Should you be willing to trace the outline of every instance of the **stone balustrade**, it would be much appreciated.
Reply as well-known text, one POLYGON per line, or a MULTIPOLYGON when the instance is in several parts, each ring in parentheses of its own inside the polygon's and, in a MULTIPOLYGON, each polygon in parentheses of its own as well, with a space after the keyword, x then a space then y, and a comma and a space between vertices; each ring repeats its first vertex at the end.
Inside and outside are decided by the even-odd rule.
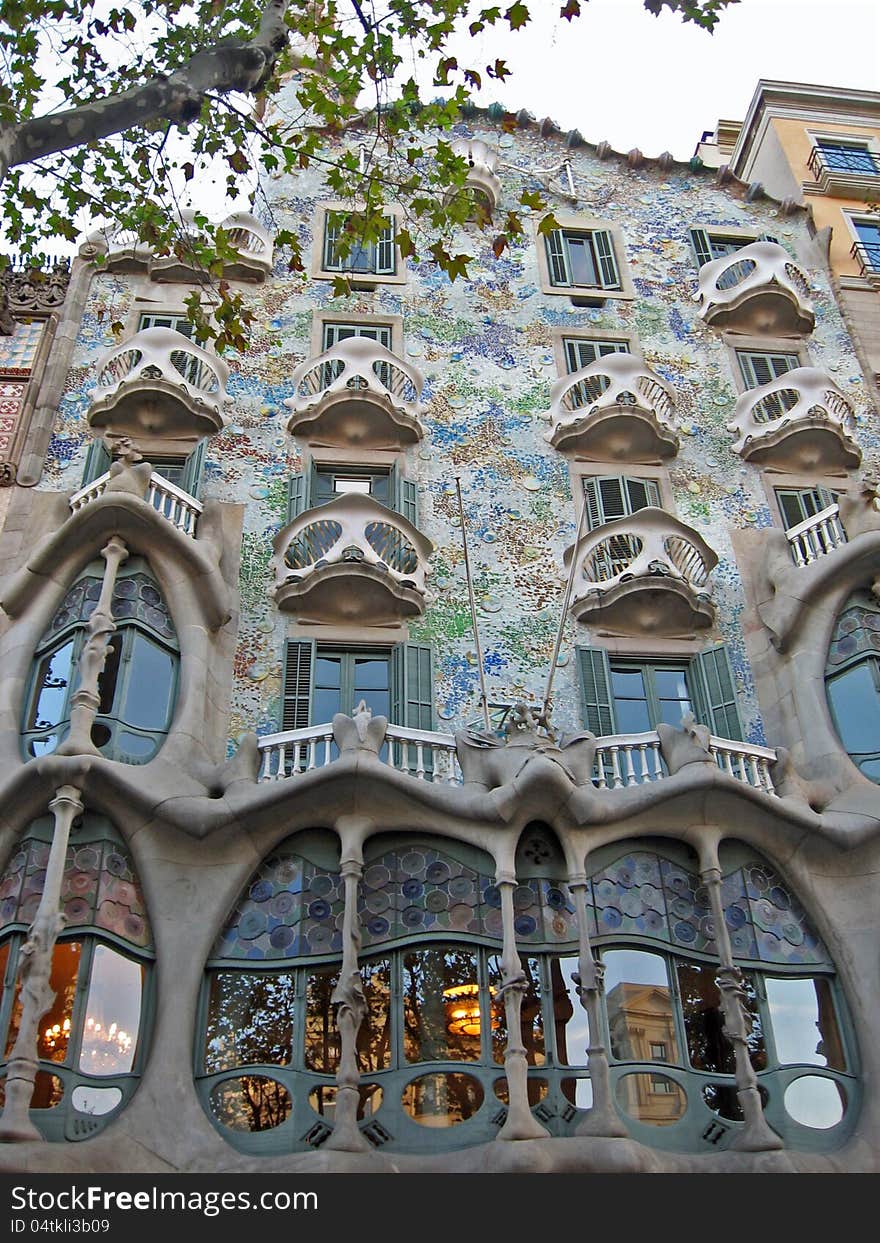
POLYGON ((764 333, 784 335, 811 333, 815 321, 807 277, 782 246, 770 241, 757 241, 703 265, 699 273, 699 315, 709 326, 758 335, 764 333))
POLYGON ((552 430, 545 437, 557 450, 586 453, 598 460, 637 462, 671 457, 677 452, 679 443, 673 389, 644 363, 627 353, 615 353, 600 357, 586 367, 557 381, 552 388, 549 415, 552 430))
POLYGON ((353 337, 336 344, 319 356, 304 361, 293 373, 294 395, 283 403, 292 411, 287 427, 291 433, 316 443, 365 447, 397 447, 418 442, 423 436, 420 397, 424 383, 422 373, 377 342, 365 337, 353 337))
MULTIPOLYGON (((146 500, 178 530, 192 538, 196 538, 198 521, 203 506, 194 498, 155 471, 150 477, 146 500)), ((109 471, 73 494, 69 502, 71 511, 75 513, 103 495, 111 476, 109 471)))
POLYGON ((786 531, 792 558, 796 565, 805 566, 832 552, 847 541, 847 535, 840 517, 839 506, 835 503, 786 531))
POLYGON ((855 429, 855 411, 845 395, 823 370, 804 367, 794 369, 757 388, 751 389, 741 395, 737 402, 733 419, 727 429, 739 438, 733 447, 744 459, 785 470, 798 472, 815 471, 820 474, 856 468, 861 460, 861 451, 853 436, 855 429))

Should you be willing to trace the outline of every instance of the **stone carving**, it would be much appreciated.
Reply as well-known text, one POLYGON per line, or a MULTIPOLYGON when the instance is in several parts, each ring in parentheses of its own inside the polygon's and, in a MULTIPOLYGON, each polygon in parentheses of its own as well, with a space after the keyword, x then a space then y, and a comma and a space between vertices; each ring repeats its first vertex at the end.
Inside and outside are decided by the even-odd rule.
POLYGON ((512 708, 505 725, 505 735, 502 739, 492 732, 464 730, 455 734, 456 751, 465 784, 471 783, 494 789, 515 780, 529 763, 537 759, 553 763, 573 785, 591 784, 596 743, 595 735, 586 731, 558 741, 549 720, 549 714, 542 709, 519 702, 512 708))
POLYGON ((35 315, 46 316, 61 307, 64 303, 70 278, 69 261, 60 261, 46 271, 33 268, 16 269, 7 268, 0 272, 0 334, 11 335, 15 328, 16 318, 35 315))
POLYGON ((705 764, 716 765, 710 750, 710 731, 708 727, 698 723, 692 712, 688 712, 683 716, 680 729, 664 723, 657 724, 657 732, 660 739, 661 753, 671 775, 690 764, 705 764))
POLYGON ((352 717, 342 713, 335 714, 332 723, 334 739, 341 754, 357 751, 366 751, 377 756, 385 741, 388 719, 384 716, 373 717, 371 710, 362 698, 352 717))

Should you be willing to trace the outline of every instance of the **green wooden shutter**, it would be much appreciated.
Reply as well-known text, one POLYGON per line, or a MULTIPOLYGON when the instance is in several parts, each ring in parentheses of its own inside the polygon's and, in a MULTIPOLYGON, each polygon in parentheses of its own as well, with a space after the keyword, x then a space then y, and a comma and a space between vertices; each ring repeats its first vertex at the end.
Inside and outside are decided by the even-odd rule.
POLYGON ((396 267, 395 226, 394 218, 389 216, 387 224, 379 236, 375 249, 375 273, 380 274, 394 274, 396 267))
POLYGON ((545 242, 550 274, 550 284, 556 286, 569 286, 571 283, 565 248, 564 236, 561 230, 554 230, 545 236, 545 242))
POLYGON ((418 489, 415 482, 400 477, 399 481, 400 487, 400 496, 398 512, 416 527, 418 526, 418 489))
MULTIPOLYGON (((406 643, 393 647, 391 655, 391 718, 393 723, 415 730, 433 730, 433 679, 432 650, 429 645, 406 643)), ((394 743, 394 765, 415 775, 419 767, 419 756, 415 744, 394 743)), ((433 760, 429 749, 423 748, 421 759, 422 770, 430 778, 433 773, 433 760)))
POLYGON ((184 462, 181 483, 181 487, 191 496, 197 499, 201 488, 205 455, 205 441, 200 441, 196 448, 189 455, 184 462))
POLYGON ((306 478, 301 472, 288 477, 287 522, 291 522, 307 509, 306 498, 306 478))
POLYGON ((603 523, 602 510, 598 487, 599 482, 598 477, 591 477, 583 479, 584 492, 587 512, 588 530, 594 530, 603 523))
POLYGON ((594 230, 592 234, 593 245, 598 263, 602 287, 606 289, 620 289, 621 283, 613 247, 612 234, 606 230, 594 230))
POLYGON ((624 485, 626 496, 626 502, 628 506, 628 513, 634 513, 645 507, 660 507, 659 487, 655 481, 646 479, 625 478, 620 481, 624 485))
POLYGON ((283 670, 281 730, 286 731, 305 727, 311 723, 311 711, 315 645, 315 640, 288 640, 285 645, 283 670))
POLYGON ((110 453, 106 449, 103 439, 95 439, 90 445, 86 457, 82 482, 82 486, 86 486, 99 478, 109 470, 112 460, 110 453))
POLYGON ((606 736, 616 733, 615 728, 609 659, 606 649, 581 647, 577 649, 585 724, 587 729, 598 736, 606 736))
POLYGON ((710 239, 707 231, 700 228, 693 228, 689 231, 698 267, 701 267, 712 260, 713 256, 710 239))
POLYGON ((626 515, 630 512, 629 496, 627 482, 623 477, 598 477, 598 493, 602 523, 614 521, 626 515))
POLYGON ((737 703, 734 677, 726 646, 721 644, 695 656, 694 663, 700 674, 705 701, 705 722, 716 736, 736 741, 742 741, 742 730, 737 703))
POLYGON ((342 222, 338 213, 327 211, 325 219, 323 265, 325 270, 334 271, 341 269, 342 262, 337 253, 337 247, 339 243, 342 222))

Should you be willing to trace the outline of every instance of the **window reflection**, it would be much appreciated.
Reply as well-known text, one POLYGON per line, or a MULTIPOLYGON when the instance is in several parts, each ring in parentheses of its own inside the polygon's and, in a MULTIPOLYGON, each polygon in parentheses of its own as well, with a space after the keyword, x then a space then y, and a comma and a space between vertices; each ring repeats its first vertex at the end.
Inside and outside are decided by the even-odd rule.
MULTIPOLYGON (((735 1058, 733 1045, 725 1034, 720 992, 716 980, 717 968, 705 964, 676 962, 676 967, 690 1063, 695 1069, 733 1075, 735 1071, 735 1058)), ((748 1040, 751 1061, 755 1070, 763 1070, 767 1064, 763 1033, 752 975, 744 972, 745 1007, 752 1024, 748 1040)))
POLYGON ((479 998, 477 993, 477 1015, 473 1014, 474 988, 478 982, 476 953, 468 949, 439 945, 406 954, 403 963, 404 1023, 404 1053, 408 1062, 439 1060, 479 1060, 481 1049, 479 998), (458 1016, 470 1008, 471 1022, 458 1016))
MULTIPOLYGON (((60 942, 54 947, 49 985, 52 996, 51 1006, 41 1019, 38 1041, 38 1055, 40 1059, 61 1063, 65 1061, 70 1040, 73 1010, 82 945, 77 942, 60 942)), ((20 977, 17 982, 6 1047, 6 1057, 10 1055, 18 1033, 21 1017, 20 977)))
POLYGON ((665 959, 656 954, 627 950, 613 950, 604 952, 606 998, 612 1057, 618 1060, 652 1061, 651 1045, 664 1045, 667 1061, 678 1062, 678 1053, 671 994, 665 959))
POLYGON ((808 1063, 838 1070, 846 1069, 841 1037, 836 1020, 829 982, 824 978, 768 978, 764 981, 778 1060, 782 1064, 808 1063))
POLYGON ((627 1114, 641 1122, 659 1126, 670 1125, 683 1117, 687 1107, 687 1098, 682 1088, 668 1076, 636 1072, 625 1075, 617 1083, 617 1100, 627 1114))
POLYGON ((285 1065, 291 1061, 294 1026, 295 979, 292 973, 219 972, 211 976, 205 1054, 205 1069, 209 1073, 249 1064, 267 1063, 285 1065))
POLYGON ((581 1003, 577 987, 573 977, 578 971, 578 957, 554 958, 550 960, 551 985, 553 998, 556 1047, 557 1060, 562 1064, 572 1066, 583 1066, 587 1064, 590 1039, 588 1015, 581 1003))
POLYGON ((308 1069, 325 1073, 334 1073, 337 1067, 341 1049, 340 1038, 336 1024, 332 995, 339 980, 339 967, 328 967, 309 973, 306 989, 305 1045, 305 1064, 308 1069))
POLYGON ((366 1003, 366 1013, 357 1035, 357 1058, 360 1072, 385 1070, 390 1064, 391 1047, 390 964, 388 960, 378 960, 361 965, 362 986, 366 1003))
POLYGON ((440 1128, 454 1126, 473 1116, 483 1103, 484 1095, 482 1086, 476 1078, 462 1073, 427 1074, 406 1085, 401 1098, 403 1108, 412 1118, 423 1126, 440 1128))
POLYGON ((234 1131, 245 1132, 257 1132, 272 1129, 280 1125, 288 1119, 292 1110, 291 1098, 285 1087, 275 1080, 263 1076, 251 1075, 223 1081, 215 1085, 210 1094, 210 1103, 213 1114, 221 1124, 234 1131))
POLYGON ((804 1075, 791 1082, 786 1089, 784 1096, 785 1108, 793 1119, 805 1126, 821 1130, 829 1129, 842 1120, 846 1106, 846 1095, 842 1085, 831 1079, 813 1075, 804 1075))
MULTIPOLYGON (((309 1095, 309 1106, 331 1124, 335 1121, 335 1113, 339 1089, 334 1085, 321 1085, 313 1088, 309 1095)), ((374 1084, 361 1084, 358 1088, 359 1097, 357 1113, 357 1120, 362 1121, 375 1115, 381 1106, 383 1095, 381 1086, 374 1084)))
MULTIPOLYGON (((520 1017, 521 1037, 528 1065, 541 1067, 545 1062, 545 1041, 541 1003, 540 962, 534 958, 522 958, 521 964, 526 980, 526 986, 522 999, 520 1017)), ((501 995, 503 979, 500 955, 490 955, 488 959, 488 973, 492 1020, 491 1027, 493 1058, 496 1064, 503 1065, 508 1041, 508 1031, 505 1007, 501 995)))
POLYGON ((140 964, 103 945, 98 945, 94 952, 83 1030, 83 1036, 79 1062, 80 1069, 94 1075, 124 1074, 131 1071, 134 1060, 141 1013, 143 969, 140 964))

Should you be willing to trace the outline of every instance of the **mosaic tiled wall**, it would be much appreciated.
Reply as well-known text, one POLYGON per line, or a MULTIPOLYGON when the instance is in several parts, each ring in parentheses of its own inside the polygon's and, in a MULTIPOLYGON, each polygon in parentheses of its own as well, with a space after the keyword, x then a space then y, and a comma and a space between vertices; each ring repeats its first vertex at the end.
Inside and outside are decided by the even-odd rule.
MULTIPOLYGON (((566 149, 560 137, 541 138, 535 126, 511 134, 484 128, 485 118, 473 130, 501 152, 502 210, 516 205, 522 190, 538 185, 530 170, 556 166, 569 157, 580 200, 577 206, 550 198, 557 210, 606 219, 621 228, 637 298, 588 309, 540 292, 535 241, 526 212, 527 235, 496 259, 490 234, 470 225, 455 240, 455 248, 473 255, 469 280, 452 283, 431 262, 410 268, 407 283, 334 301, 330 283, 288 272, 280 255, 273 278, 247 295, 257 315, 251 350, 231 357, 229 425, 208 442, 204 497, 246 504, 241 577, 242 617, 236 659, 229 748, 243 731, 278 729, 282 650, 290 622, 271 604, 268 567, 272 537, 285 520, 286 477, 300 466, 297 442, 284 431, 292 372, 310 350, 313 311, 402 315, 406 356, 425 373, 427 438, 407 455, 406 473, 421 484, 421 526, 436 546, 429 583, 435 596, 424 617, 410 627, 410 637, 435 645, 437 726, 450 730, 477 716, 478 678, 456 518, 455 475, 461 477, 490 698, 542 700, 564 587, 561 556, 576 531, 568 462, 545 441, 550 386, 557 377, 552 330, 609 329, 637 339, 646 360, 674 389, 683 436, 669 473, 679 517, 696 529, 721 558, 713 578, 719 618, 714 638, 729 643, 747 739, 765 742, 741 635, 743 595, 731 543, 731 530, 772 523, 759 471, 732 453, 733 436, 725 430, 737 397, 727 349, 697 318, 697 273, 686 230, 695 225, 737 227, 771 235, 800 258, 809 244, 803 216, 782 217, 771 201, 746 202, 716 185, 711 172, 632 170, 615 157, 603 162, 587 149, 566 149)), ((96 276, 41 485, 73 491, 80 483, 86 447, 86 410, 100 352, 114 343, 109 326, 132 315, 135 277, 96 276)), ((858 435, 868 465, 878 455, 880 436, 847 334, 822 270, 807 264, 817 324, 807 343, 812 364, 827 369, 858 411, 858 435)), ((316 202, 329 197, 317 168, 295 177, 279 176, 266 185, 265 224, 299 231, 308 269, 316 202)), ((573 645, 592 641, 588 628, 568 624, 555 683, 555 720, 566 729, 581 726, 573 645)), ((163 288, 153 285, 148 293, 160 310, 163 288)))

